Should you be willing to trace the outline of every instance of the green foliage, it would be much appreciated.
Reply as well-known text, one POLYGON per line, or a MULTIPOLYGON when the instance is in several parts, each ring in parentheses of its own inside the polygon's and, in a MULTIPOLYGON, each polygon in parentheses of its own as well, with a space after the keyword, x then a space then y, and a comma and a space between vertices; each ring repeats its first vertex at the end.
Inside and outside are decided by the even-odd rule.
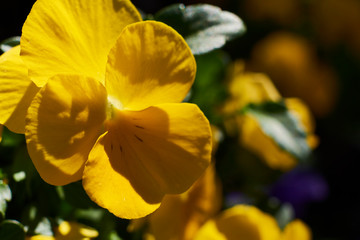
POLYGON ((277 143, 279 147, 286 151, 300 161, 304 162, 310 156, 311 150, 307 143, 306 138, 307 136, 302 126, 297 118, 292 114, 288 110, 283 102, 267 102, 260 104, 250 104, 244 109, 244 113, 249 114, 256 119, 259 123, 263 132, 273 139, 277 143))
POLYGON ((192 93, 190 101, 197 104, 202 110, 212 123, 215 123, 221 121, 217 115, 216 108, 225 100, 226 96, 226 89, 223 81, 225 74, 225 69, 229 61, 229 57, 224 52, 220 51, 215 51, 202 55, 196 57, 197 67, 197 72, 195 81, 192 89, 192 93))
POLYGON ((234 14, 226 11, 222 11, 220 8, 206 4, 201 4, 186 6, 186 7, 182 4, 175 4, 161 10, 154 16, 155 20, 163 22, 171 26, 179 32, 184 38, 192 50, 193 54, 197 55, 204 54, 213 50, 223 47, 227 41, 231 40, 245 33, 246 27, 240 18, 234 14))
POLYGON ((5 213, 7 205, 7 201, 10 201, 12 197, 11 191, 8 185, 6 184, 1 180, 0 181, 0 221, 5 217, 5 213))
POLYGON ((5 52, 11 49, 11 48, 20 44, 20 37, 18 36, 13 36, 15 37, 11 37, 2 41, 1 43, 0 41, 0 50, 3 52, 5 52))
POLYGON ((25 231, 23 225, 17 221, 13 220, 6 220, 0 223, 0 239, 3 240, 24 240, 25 238, 25 231))

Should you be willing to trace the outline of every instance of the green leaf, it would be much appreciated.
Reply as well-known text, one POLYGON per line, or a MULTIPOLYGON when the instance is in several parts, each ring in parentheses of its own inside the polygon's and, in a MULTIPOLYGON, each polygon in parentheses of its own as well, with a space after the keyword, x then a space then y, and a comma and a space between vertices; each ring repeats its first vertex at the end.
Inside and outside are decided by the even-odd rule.
POLYGON ((310 156, 311 150, 307 143, 306 138, 307 136, 302 126, 294 115, 290 113, 283 102, 268 102, 260 104, 251 104, 246 107, 243 110, 245 114, 249 114, 255 118, 259 123, 261 127, 263 132, 274 140, 278 145, 282 149, 288 152, 294 157, 300 161, 304 162, 310 156))
POLYGON ((0 220, 2 220, 5 216, 5 214, 7 206, 7 201, 10 201, 12 197, 11 191, 8 185, 3 183, 2 179, 1 181, 0 179, 0 220))
POLYGON ((8 147, 12 147, 17 146, 26 141, 25 140, 24 134, 19 134, 12 132, 5 127, 4 126, 3 131, 2 140, 0 144, 1 146, 8 147))
POLYGON ((52 226, 51 223, 48 218, 43 217, 38 223, 34 231, 35 235, 52 236, 54 235, 52 230, 52 226))
POLYGON ((225 86, 222 81, 225 75, 225 69, 230 60, 228 56, 224 52, 220 51, 215 51, 202 55, 196 56, 197 68, 196 78, 192 90, 192 94, 190 100, 190 102, 196 103, 212 123, 215 123, 217 120, 216 111, 216 107, 220 105, 225 99, 227 95, 225 86))
POLYGON ((201 4, 191 5, 186 7, 182 4, 174 4, 159 11, 154 17, 155 20, 163 22, 169 25, 179 32, 184 38, 195 55, 203 54, 219 48, 223 47, 227 41, 231 40, 243 34, 246 29, 244 24, 240 18, 234 14, 226 11, 223 11, 218 7, 206 4, 201 4))
POLYGON ((25 238, 25 231, 23 225, 18 222, 14 220, 4 220, 0 225, 0 239, 3 240, 24 240, 25 238))
POLYGON ((11 49, 11 48, 20 44, 20 38, 19 36, 15 36, 4 40, 0 43, 0 48, 2 52, 5 52, 11 49))

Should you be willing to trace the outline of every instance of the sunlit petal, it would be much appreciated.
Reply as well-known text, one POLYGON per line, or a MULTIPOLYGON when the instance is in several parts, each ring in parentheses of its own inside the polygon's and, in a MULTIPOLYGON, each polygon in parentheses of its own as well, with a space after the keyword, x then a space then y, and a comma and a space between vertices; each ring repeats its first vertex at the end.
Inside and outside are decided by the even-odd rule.
POLYGON ((130 25, 123 30, 114 47, 109 54, 106 76, 106 87, 110 96, 118 100, 114 105, 120 109, 139 110, 161 103, 177 102, 181 102, 185 97, 192 85, 195 77, 196 69, 196 63, 191 51, 182 37, 174 30, 163 23, 151 21, 147 21, 130 25))
POLYGON ((22 29, 21 46, 21 54, 25 62, 29 69, 29 75, 38 86, 44 85, 48 78, 58 73, 65 73, 80 74, 93 77, 103 82, 104 78, 107 55, 123 28, 127 25, 141 20, 140 15, 130 1, 126 0, 66 0, 58 1, 38 0, 34 5, 22 29))
POLYGON ((43 179, 49 183, 55 185, 63 185, 81 179, 84 165, 90 151, 100 133, 101 126, 106 116, 106 106, 107 102, 105 89, 100 83, 93 79, 79 76, 63 75, 56 75, 41 89, 32 102, 27 115, 26 137, 29 154, 35 166, 43 179))
POLYGON ((33 98, 39 89, 28 77, 28 70, 20 57, 20 46, 17 46, 4 53, 0 58, 0 124, 4 124, 12 131, 18 133, 24 133, 25 129, 25 118, 27 110, 33 98))
POLYGON ((202 112, 194 104, 162 104, 139 111, 119 111, 115 119, 108 123, 108 132, 101 137, 90 154, 84 172, 83 185, 90 197, 101 206, 107 208, 117 216, 125 218, 137 218, 149 214, 157 208, 164 194, 171 193, 181 193, 188 189, 192 184, 204 171, 210 162, 211 148, 211 134, 209 124, 202 112))

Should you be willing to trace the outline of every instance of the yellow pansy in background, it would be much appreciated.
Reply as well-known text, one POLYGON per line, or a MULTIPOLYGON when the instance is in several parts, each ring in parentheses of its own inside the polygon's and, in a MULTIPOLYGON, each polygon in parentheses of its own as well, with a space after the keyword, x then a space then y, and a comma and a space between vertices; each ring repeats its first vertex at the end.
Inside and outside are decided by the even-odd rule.
MULTIPOLYGON (((248 149, 256 154, 269 166, 274 169, 289 170, 295 166, 297 161, 291 154, 281 149, 273 139, 264 133, 258 121, 249 113, 240 114, 239 111, 247 105, 251 103, 262 103, 268 101, 280 101, 282 98, 269 77, 264 74, 245 71, 245 66, 243 61, 236 61, 230 70, 228 86, 229 98, 225 104, 223 110, 228 116, 235 115, 224 122, 225 126, 229 134, 234 134, 234 132, 238 132, 241 144, 248 149)), ((285 99, 285 103, 289 110, 298 120, 302 125, 307 135, 307 142, 311 148, 315 148, 318 144, 318 140, 314 133, 315 124, 311 113, 305 104, 299 99, 291 98, 293 99, 285 99)))
MULTIPOLYGON (((265 134, 261 128, 260 124, 254 117, 248 114, 239 117, 240 141, 243 145, 245 147, 255 153, 271 168, 287 171, 295 167, 298 161, 289 153, 279 147, 275 141, 272 138, 265 134)), ((316 148, 318 144, 318 139, 314 132, 314 121, 308 108, 300 99, 290 98, 292 99, 285 99, 285 104, 290 111, 298 120, 303 127, 307 136, 307 142, 310 148, 316 148)))
POLYGON ((13 132, 20 133, 25 133, 25 118, 27 110, 33 98, 39 89, 30 79, 27 74, 28 70, 20 57, 20 46, 17 46, 4 53, 0 57, 0 124, 4 125, 13 132))
POLYGON ((54 236, 34 235, 36 236, 27 237, 26 240, 90 240, 95 238, 98 237, 98 232, 94 229, 79 223, 75 222, 72 222, 64 221, 55 229, 54 236))
POLYGON ((255 71, 259 71, 268 74, 280 92, 284 97, 296 97, 302 99, 310 108, 313 113, 319 117, 323 117, 330 113, 335 106, 338 92, 337 79, 333 71, 325 64, 320 62, 316 55, 315 48, 305 39, 297 35, 287 32, 276 32, 271 34, 256 44, 252 52, 250 68, 255 71))
POLYGON ((311 231, 304 223, 299 220, 289 223, 285 228, 284 232, 281 231, 275 219, 269 214, 265 213, 253 206, 241 205, 237 205, 224 211, 217 217, 208 221, 199 231, 196 236, 195 240, 209 239, 208 240, 214 239, 219 240, 236 240, 240 239, 245 240, 299 240, 311 240, 311 231))
MULTIPOLYGON (((250 103, 261 103, 267 101, 277 101, 281 100, 281 96, 269 78, 265 74, 249 72, 245 71, 245 62, 241 60, 236 60, 231 66, 229 70, 228 76, 227 89, 229 93, 229 97, 224 105, 223 110, 224 114, 230 116, 239 111, 243 108, 250 103)), ((226 129, 229 134, 234 135, 237 130, 238 125, 237 121, 239 120, 237 116, 236 118, 230 118, 226 119, 225 124, 226 129)))
MULTIPOLYGON (((29 154, 41 177, 47 182, 54 185, 64 185, 82 179, 84 188, 91 199, 117 216, 124 218, 137 218, 145 216, 158 208, 165 194, 178 194, 187 190, 206 169, 211 159, 211 134, 208 120, 195 104, 181 103, 194 82, 196 70, 195 59, 183 38, 174 30, 165 24, 153 21, 142 22, 140 15, 130 1, 97 0, 89 2, 84 0, 66 0, 56 1, 38 0, 34 5, 23 27, 21 39, 21 59, 25 64, 20 73, 13 69, 11 64, 2 66, 5 70, 4 78, 12 79, 16 76, 23 82, 30 83, 36 90, 36 94, 31 103, 26 116, 25 135, 29 154)), ((18 95, 25 96, 28 85, 19 87, 7 82, 7 86, 23 89, 18 95)), ((1 98, 10 98, 15 91, 1 91, 1 98)), ((17 52, 11 56, 18 56, 17 52)))
POLYGON ((288 26, 293 24, 297 22, 301 18, 302 12, 302 8, 300 0, 274 0, 270 1, 266 0, 246 0, 241 2, 240 11, 242 11, 245 16, 249 19, 254 21, 266 21, 266 22, 270 21, 279 24, 288 26))
POLYGON ((148 228, 145 239, 168 240, 192 240, 198 230, 206 221, 214 216, 220 210, 222 199, 220 183, 216 176, 214 163, 208 167, 208 168, 203 176, 195 182, 195 184, 185 193, 178 195, 169 195, 165 196, 160 208, 150 215, 145 219, 138 219, 142 222, 132 222, 128 229, 133 232, 139 225, 148 222, 148 228))
POLYGON ((208 239, 225 240, 236 240, 240 239, 247 240, 279 240, 281 233, 276 221, 272 216, 267 214, 252 206, 241 205, 237 205, 224 211, 218 216, 204 224, 195 237, 196 240, 208 239))

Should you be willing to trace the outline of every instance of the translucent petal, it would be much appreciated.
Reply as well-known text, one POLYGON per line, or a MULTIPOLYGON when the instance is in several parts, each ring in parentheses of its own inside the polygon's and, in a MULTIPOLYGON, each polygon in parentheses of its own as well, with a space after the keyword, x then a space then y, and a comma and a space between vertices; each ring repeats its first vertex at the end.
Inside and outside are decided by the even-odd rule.
POLYGON ((102 125, 106 117, 106 104, 107 104, 105 88, 96 80, 86 77, 66 75, 56 75, 41 89, 32 102, 27 115, 26 136, 28 151, 31 158, 41 177, 47 182, 54 185, 63 185, 81 179, 84 165, 89 153, 100 133, 102 125))
POLYGON ((29 75, 38 86, 43 86, 46 82, 48 78, 58 73, 65 73, 80 74, 93 77, 103 82, 105 73, 105 68, 107 60, 107 55, 123 28, 127 25, 141 20, 140 14, 129 0, 66 0, 58 1, 38 0, 34 5, 22 29, 21 46, 21 54, 25 62, 29 69, 29 75))
POLYGON ((4 53, 0 58, 0 124, 4 124, 6 126, 12 131, 18 133, 24 133, 25 129, 25 118, 27 110, 33 98, 39 89, 28 77, 28 70, 20 57, 20 46, 17 46, 4 53))
POLYGON ((84 171, 83 184, 85 189, 91 198, 101 206, 108 209, 117 216, 124 218, 138 218, 153 212, 158 206, 164 194, 171 193, 181 193, 188 189, 192 184, 204 171, 210 162, 211 148, 211 134, 208 121, 196 105, 180 103, 182 104, 162 104, 139 111, 119 111, 113 120, 108 123, 108 132, 101 137, 90 154, 84 171))
POLYGON ((181 102, 185 97, 192 85, 195 77, 196 69, 196 63, 191 51, 182 37, 174 30, 163 23, 151 21, 145 21, 127 26, 121 34, 116 43, 109 53, 106 76, 106 87, 110 96, 119 102, 113 105, 120 109, 139 110, 161 103, 174 102, 181 102))

